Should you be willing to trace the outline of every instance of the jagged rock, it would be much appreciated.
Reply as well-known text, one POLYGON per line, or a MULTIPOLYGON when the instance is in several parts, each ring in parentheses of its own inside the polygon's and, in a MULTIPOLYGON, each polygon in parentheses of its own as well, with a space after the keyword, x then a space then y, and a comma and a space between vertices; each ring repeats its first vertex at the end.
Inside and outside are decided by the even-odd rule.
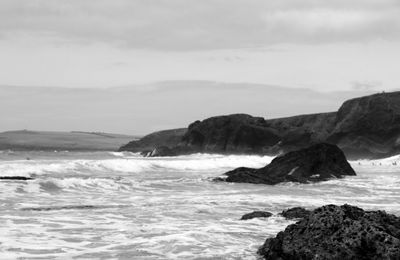
POLYGON ((296 219, 303 218, 307 216, 311 213, 311 211, 306 209, 302 207, 294 207, 289 209, 288 209, 281 212, 280 215, 286 218, 287 219, 296 219))
POLYGON ((241 219, 242 220, 246 220, 256 218, 267 218, 273 215, 272 213, 264 211, 255 211, 250 213, 249 213, 242 216, 241 219))
POLYGON ((350 175, 356 175, 343 153, 337 146, 324 143, 320 143, 312 146, 308 148, 290 152, 282 156, 277 157, 268 165, 262 168, 258 169, 247 168, 241 167, 226 173, 228 177, 224 180, 228 182, 240 182, 261 184, 269 184, 271 185, 283 182, 298 182, 303 183, 327 180, 331 178, 338 178, 350 175))
POLYGON ((279 259, 283 260, 290 259, 331 259, 400 259, 400 218, 394 215, 388 214, 383 211, 365 211, 360 208, 348 205, 339 206, 333 205, 328 205, 316 209, 297 223, 290 225, 283 231, 278 233, 275 238, 270 238, 266 240, 263 246, 259 249, 258 253, 266 259, 274 260, 279 259))

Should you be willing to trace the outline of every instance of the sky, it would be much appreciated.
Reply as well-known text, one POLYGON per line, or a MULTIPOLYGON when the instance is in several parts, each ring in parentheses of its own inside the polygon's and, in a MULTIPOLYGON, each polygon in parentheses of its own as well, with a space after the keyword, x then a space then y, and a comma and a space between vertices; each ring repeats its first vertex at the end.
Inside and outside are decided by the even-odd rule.
MULTIPOLYGON (((255 83, 267 86, 279 86, 323 92, 348 91, 388 91, 400 88, 398 68, 400 68, 400 0, 283 0, 275 1, 253 0, 0 0, 0 86, 9 86, 99 89, 113 87, 145 86, 150 87, 158 82, 219 82, 233 85, 255 83)), ((216 110, 216 115, 226 110, 216 110)), ((290 108, 293 114, 297 108, 290 108)))

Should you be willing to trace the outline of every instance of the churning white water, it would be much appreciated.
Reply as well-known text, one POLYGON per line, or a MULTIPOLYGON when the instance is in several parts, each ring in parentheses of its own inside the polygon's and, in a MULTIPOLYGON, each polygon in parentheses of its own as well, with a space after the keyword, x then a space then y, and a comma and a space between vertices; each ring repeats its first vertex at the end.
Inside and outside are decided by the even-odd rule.
POLYGON ((274 235, 292 222, 276 215, 267 219, 239 220, 241 216, 254 210, 266 210, 276 214, 289 207, 300 206, 311 208, 331 203, 338 204, 348 203, 368 209, 380 209, 400 215, 400 156, 380 160, 351 162, 358 176, 312 184, 296 184, 290 183, 273 186, 216 182, 210 180, 229 170, 240 166, 261 167, 270 162, 272 157, 250 156, 196 155, 159 158, 145 158, 129 153, 27 152, 1 151, 0 156, 0 176, 31 176, 33 181, 0 180, 0 259, 28 258, 53 259, 69 259, 73 258, 96 259, 257 259, 256 249, 269 237, 274 235))

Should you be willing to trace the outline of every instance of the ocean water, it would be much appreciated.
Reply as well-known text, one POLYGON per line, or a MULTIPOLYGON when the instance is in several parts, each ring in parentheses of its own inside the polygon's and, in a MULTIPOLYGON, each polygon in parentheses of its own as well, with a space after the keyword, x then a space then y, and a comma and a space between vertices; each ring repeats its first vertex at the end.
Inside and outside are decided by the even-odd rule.
POLYGON ((301 184, 287 183, 274 186, 215 182, 211 179, 239 166, 262 167, 273 159, 266 156, 233 156, 198 154, 187 156, 156 158, 144 158, 136 154, 104 152, 87 153, 67 152, 24 152, 0 151, 0 176, 29 176, 35 179, 26 181, 0 180, 0 259, 240 259, 257 259, 256 251, 266 238, 273 236, 291 223, 276 214, 289 207, 300 206, 312 208, 326 204, 352 204, 368 209, 381 209, 400 216, 400 156, 374 161, 363 160, 352 162, 358 176, 311 184, 301 184), (240 221, 241 216, 255 210, 265 210, 274 213, 272 218, 240 221))

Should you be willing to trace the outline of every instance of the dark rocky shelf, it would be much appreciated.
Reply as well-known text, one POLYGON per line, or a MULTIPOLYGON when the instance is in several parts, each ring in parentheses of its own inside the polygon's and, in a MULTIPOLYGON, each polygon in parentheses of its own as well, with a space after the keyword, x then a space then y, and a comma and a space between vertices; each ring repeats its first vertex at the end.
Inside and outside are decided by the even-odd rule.
POLYGON ((265 259, 279 259, 283 260, 292 259, 400 259, 400 217, 395 216, 382 211, 365 211, 360 208, 348 205, 339 206, 333 205, 326 205, 312 211, 296 223, 288 226, 284 231, 280 232, 273 238, 268 238, 258 252, 265 259))

